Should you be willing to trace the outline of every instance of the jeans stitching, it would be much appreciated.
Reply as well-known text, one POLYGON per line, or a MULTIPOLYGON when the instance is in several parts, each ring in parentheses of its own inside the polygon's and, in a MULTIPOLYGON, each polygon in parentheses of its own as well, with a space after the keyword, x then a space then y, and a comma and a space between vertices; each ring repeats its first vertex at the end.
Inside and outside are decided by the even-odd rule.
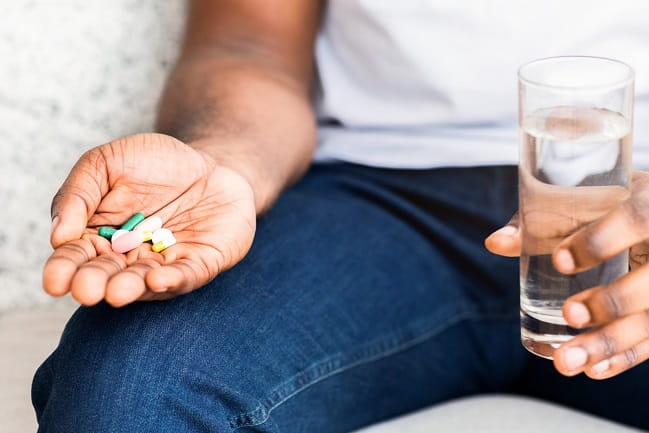
MULTIPOLYGON (((268 420, 272 411, 294 396, 319 382, 358 366, 385 358, 420 344, 438 335, 447 329, 465 320, 476 319, 496 318, 504 315, 495 315, 469 310, 454 310, 438 325, 423 332, 418 331, 424 326, 417 326, 412 329, 402 330, 381 338, 370 344, 363 346, 345 354, 340 353, 311 365, 277 386, 266 398, 261 401, 258 407, 250 411, 231 418, 230 425, 234 430, 244 427, 249 427, 262 424, 268 420)), ((439 323, 439 316, 435 321, 439 323)))

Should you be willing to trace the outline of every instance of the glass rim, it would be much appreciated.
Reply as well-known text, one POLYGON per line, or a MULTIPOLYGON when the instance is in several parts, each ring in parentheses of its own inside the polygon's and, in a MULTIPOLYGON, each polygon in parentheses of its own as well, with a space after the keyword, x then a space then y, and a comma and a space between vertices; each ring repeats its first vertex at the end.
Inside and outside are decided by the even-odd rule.
POLYGON ((628 64, 619 60, 606 57, 594 56, 567 55, 565 56, 552 56, 532 60, 521 65, 518 69, 518 78, 520 82, 529 85, 551 89, 580 91, 585 90, 595 90, 614 89, 627 86, 633 82, 635 78, 635 70, 628 64), (582 86, 554 85, 527 78, 524 75, 524 69, 537 64, 553 62, 561 60, 591 60, 609 63, 614 63, 621 66, 626 70, 625 77, 605 84, 587 85, 582 86))

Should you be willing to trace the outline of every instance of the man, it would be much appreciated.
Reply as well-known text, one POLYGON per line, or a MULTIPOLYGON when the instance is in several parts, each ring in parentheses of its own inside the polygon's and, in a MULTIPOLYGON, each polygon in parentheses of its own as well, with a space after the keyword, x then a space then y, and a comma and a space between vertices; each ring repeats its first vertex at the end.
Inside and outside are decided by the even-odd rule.
MULTIPOLYGON (((332 0, 326 6, 317 1, 192 0, 182 52, 161 100, 157 134, 132 135, 95 148, 81 157, 53 201, 52 255, 44 268, 44 289, 55 297, 69 293, 84 306, 72 318, 57 349, 36 374, 33 395, 41 432, 205 431, 342 432, 457 396, 486 392, 519 392, 546 398, 645 428, 649 426, 642 402, 649 393, 646 364, 608 381, 560 377, 550 363, 527 354, 519 344, 517 261, 488 253, 482 240, 516 212, 515 67, 525 60, 570 50, 607 55, 607 44, 598 42, 605 21, 624 36, 648 39, 634 0, 617 2, 616 15, 582 0, 573 5, 498 1, 489 7, 470 7, 468 3, 332 0), (120 224, 135 212, 160 216, 179 243, 159 254, 144 246, 125 254, 112 253, 109 242, 95 234, 98 226, 120 224)), ((555 351, 555 366, 562 374, 609 378, 649 358, 646 271, 641 266, 620 286, 604 288, 572 302, 588 312, 586 319, 565 313, 572 326, 606 325, 578 337, 555 351), (605 359, 610 366, 602 372, 593 368, 605 359)), ((570 260, 556 263, 567 274, 596 263, 648 238, 645 175, 639 172, 632 199, 567 246, 570 260)), ((509 256, 518 254, 520 242, 515 220, 486 240, 491 252, 509 256)), ((637 45, 626 44, 624 55, 647 61, 637 45)))

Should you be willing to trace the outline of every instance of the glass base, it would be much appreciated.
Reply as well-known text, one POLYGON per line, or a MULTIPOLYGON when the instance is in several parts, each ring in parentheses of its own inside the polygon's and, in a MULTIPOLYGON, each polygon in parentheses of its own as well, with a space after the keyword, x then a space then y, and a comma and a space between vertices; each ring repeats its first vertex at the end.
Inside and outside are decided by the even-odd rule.
POLYGON ((564 324, 553 323, 542 321, 522 311, 521 312, 521 341, 523 345, 527 350, 536 355, 548 359, 553 359, 553 351, 582 331, 568 326, 564 324))

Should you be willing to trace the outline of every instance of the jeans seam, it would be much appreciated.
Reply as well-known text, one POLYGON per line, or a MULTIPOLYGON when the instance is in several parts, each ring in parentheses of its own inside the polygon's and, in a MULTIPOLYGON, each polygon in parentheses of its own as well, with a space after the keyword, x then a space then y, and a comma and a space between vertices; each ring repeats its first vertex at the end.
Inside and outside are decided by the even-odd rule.
POLYGON ((347 353, 339 353, 311 365, 297 373, 274 388, 267 397, 260 401, 259 405, 251 411, 234 416, 230 421, 230 426, 235 430, 240 428, 261 425, 269 419, 272 411, 299 393, 324 380, 356 367, 388 357, 423 343, 462 321, 473 319, 497 318, 505 315, 499 314, 495 315, 472 310, 460 310, 456 309, 447 314, 447 318, 433 328, 427 327, 425 332, 417 332, 424 326, 419 326, 412 329, 401 330, 382 337, 367 345, 362 346, 347 353))

